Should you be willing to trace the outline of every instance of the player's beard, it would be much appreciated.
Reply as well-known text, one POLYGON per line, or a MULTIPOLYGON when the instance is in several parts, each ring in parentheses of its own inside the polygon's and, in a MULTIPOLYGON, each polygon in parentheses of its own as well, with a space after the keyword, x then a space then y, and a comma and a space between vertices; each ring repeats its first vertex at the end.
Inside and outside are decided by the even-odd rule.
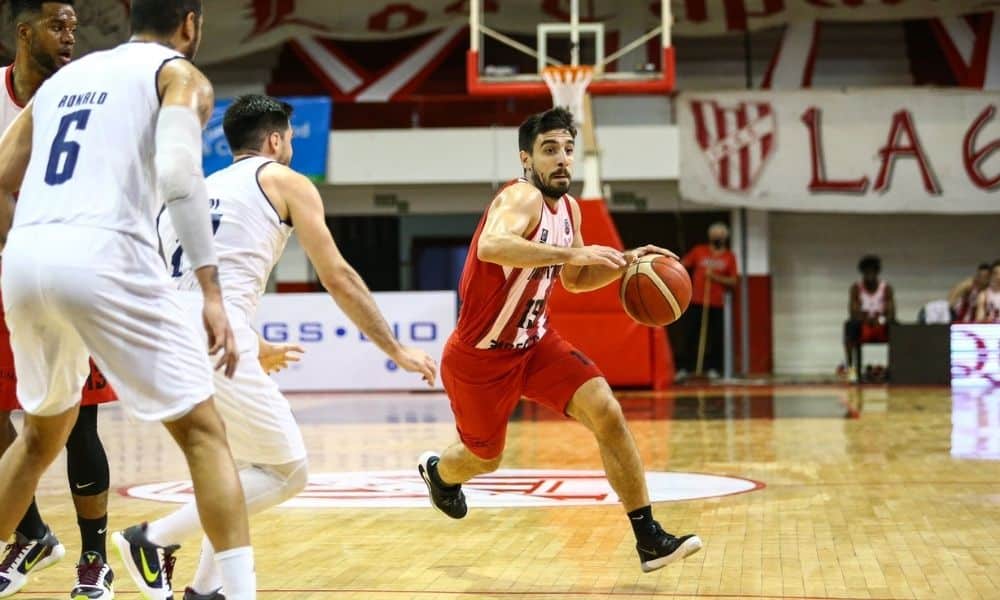
POLYGON ((543 182, 537 171, 531 170, 531 177, 533 185, 541 191, 545 197, 556 199, 560 198, 568 192, 570 187, 571 179, 568 172, 563 172, 566 176, 566 184, 551 185, 543 182))
POLYGON ((193 61, 200 47, 202 31, 202 26, 198 25, 197 29, 190 45, 183 53, 187 59, 193 61))
POLYGON ((36 42, 33 40, 31 45, 30 52, 33 61, 46 77, 50 76, 58 70, 59 66, 54 57, 37 46, 36 42))

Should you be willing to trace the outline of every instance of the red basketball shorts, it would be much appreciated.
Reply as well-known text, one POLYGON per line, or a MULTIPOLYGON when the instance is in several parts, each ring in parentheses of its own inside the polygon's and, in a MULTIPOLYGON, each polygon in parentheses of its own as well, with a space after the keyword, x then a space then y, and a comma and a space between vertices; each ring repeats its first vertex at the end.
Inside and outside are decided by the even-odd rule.
MULTIPOLYGON (((5 322, 2 300, 0 295, 0 411, 12 411, 21 409, 16 392, 17 382, 13 356, 10 344, 10 333, 5 322)), ((91 359, 90 366, 90 374, 83 388, 81 404, 85 406, 100 404, 117 400, 115 393, 91 359)))
POLYGON ((863 323, 861 328, 860 343, 883 343, 888 341, 888 326, 885 324, 870 324, 866 322, 863 323))
POLYGON ((449 397, 461 442, 475 455, 484 459, 496 458, 502 453, 505 443, 508 420, 522 397, 564 414, 572 397, 583 384, 602 375, 597 366, 554 331, 549 330, 538 343, 526 350, 478 350, 462 342, 454 334, 446 343, 441 362, 441 379, 449 397))

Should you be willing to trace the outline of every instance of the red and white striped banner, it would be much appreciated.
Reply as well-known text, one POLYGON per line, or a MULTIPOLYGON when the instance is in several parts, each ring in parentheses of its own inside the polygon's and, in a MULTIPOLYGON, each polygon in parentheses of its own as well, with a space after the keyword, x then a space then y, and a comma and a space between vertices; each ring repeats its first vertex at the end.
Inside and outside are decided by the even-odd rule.
POLYGON ((960 86, 993 90, 1000 89, 1000 11, 975 15, 934 18, 930 20, 932 30, 944 53, 955 79, 960 86))
MULTIPOLYGON (((364 1, 296 0, 205 0, 205 30, 199 62, 207 64, 228 60, 278 45, 290 39, 309 37, 336 39, 383 39, 436 32, 468 23, 469 0, 368 0, 364 1)), ((677 36, 707 36, 816 20, 865 21, 957 16, 990 11, 997 7, 997 0, 671 0, 674 18, 673 34, 677 36)), ((565 22, 570 19, 567 0, 482 0, 484 24, 502 32, 534 35, 539 22, 565 22)), ((117 44, 128 36, 128 0, 89 0, 75 3, 80 19, 80 49, 84 52, 117 44)), ((658 24, 659 0, 587 0, 581 4, 583 22, 603 22, 609 30, 618 30, 618 20, 628 11, 630 22, 640 13, 650 27, 658 24)), ((12 49, 13 27, 9 17, 9 2, 1 0, 0 35, 8 55, 12 49)), ((329 66, 342 71, 334 59, 329 66)), ((345 72, 349 82, 355 79, 345 72)), ((386 94, 384 89, 373 94, 386 94)))
POLYGON ((811 87, 813 73, 815 68, 818 44, 822 25, 815 21, 802 21, 787 25, 770 64, 761 87, 765 89, 795 89, 811 87))
POLYGON ((677 108, 681 140, 680 186, 682 195, 690 200, 763 209, 829 212, 884 212, 1000 213, 1000 93, 919 89, 900 90, 694 93, 682 94, 677 108))

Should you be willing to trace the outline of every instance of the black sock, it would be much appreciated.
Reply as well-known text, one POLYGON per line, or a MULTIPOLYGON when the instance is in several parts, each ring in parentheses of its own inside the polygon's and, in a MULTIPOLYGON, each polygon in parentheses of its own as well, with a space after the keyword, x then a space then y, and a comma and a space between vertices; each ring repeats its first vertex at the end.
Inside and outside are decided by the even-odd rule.
POLYGON ((47 528, 41 517, 34 499, 33 500, 17 527, 17 532, 31 540, 41 539, 47 534, 47 528))
POLYGON ((637 541, 643 541, 649 538, 655 534, 655 529, 653 517, 650 504, 627 513, 637 541))
POLYGON ((97 519, 90 519, 78 518, 78 523, 81 535, 82 545, 81 555, 90 552, 94 552, 98 554, 105 560, 107 555, 106 550, 106 537, 108 518, 106 514, 104 517, 97 519))
POLYGON ((458 487, 459 484, 449 484, 444 482, 440 477, 437 467, 440 461, 440 458, 436 461, 431 462, 428 466, 428 472, 431 479, 434 484, 440 487, 451 489, 452 488, 458 487))

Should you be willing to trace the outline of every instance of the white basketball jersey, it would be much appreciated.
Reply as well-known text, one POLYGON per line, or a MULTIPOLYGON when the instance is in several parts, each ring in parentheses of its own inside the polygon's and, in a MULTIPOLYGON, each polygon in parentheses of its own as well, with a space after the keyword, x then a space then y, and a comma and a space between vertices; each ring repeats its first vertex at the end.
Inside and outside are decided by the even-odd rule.
POLYGON ((13 122, 23 109, 23 106, 19 105, 16 99, 14 88, 13 75, 13 64, 0 69, 0 76, 3 79, 5 91, 1 94, 0 103, 0 131, 5 131, 13 122))
MULTIPOLYGON (((215 246, 219 262, 219 274, 224 298, 228 303, 242 308, 252 316, 272 270, 282 254, 293 227, 280 220, 276 210, 264 193, 258 181, 258 172, 273 160, 259 157, 251 157, 240 160, 207 178, 215 246)), ((168 211, 163 211, 159 219, 158 228, 164 256, 167 266, 179 289, 190 290, 199 289, 197 280, 179 242, 168 211)))
POLYGON ((869 292, 864 286, 863 281, 858 283, 859 296, 862 312, 868 316, 873 318, 885 314, 886 294, 886 285, 885 281, 880 281, 878 286, 874 292, 869 292))
POLYGON ((54 223, 114 230, 157 249, 155 219, 161 204, 155 187, 154 138, 160 103, 156 77, 165 63, 183 55, 157 43, 132 42, 104 51, 90 54, 63 67, 43 84, 34 97, 32 154, 15 213, 13 229, 54 223))

